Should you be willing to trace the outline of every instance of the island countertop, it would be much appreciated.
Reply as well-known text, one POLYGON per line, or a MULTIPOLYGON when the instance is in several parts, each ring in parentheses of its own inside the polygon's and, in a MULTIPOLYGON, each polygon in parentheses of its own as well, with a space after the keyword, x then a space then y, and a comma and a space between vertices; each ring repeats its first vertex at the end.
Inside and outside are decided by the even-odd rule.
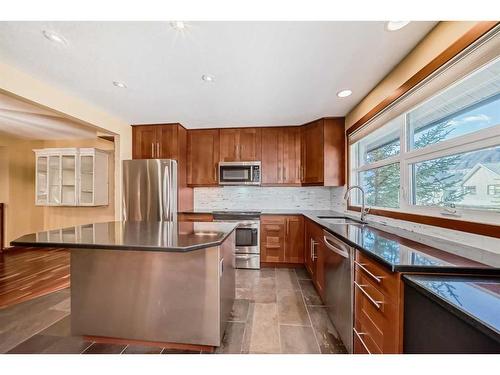
POLYGON ((185 252, 221 245, 234 230, 238 224, 229 222, 219 223, 204 222, 200 223, 185 222, 121 221, 112 221, 110 222, 96 223, 76 226, 55 230, 27 234, 11 242, 12 246, 54 247, 119 250, 154 251, 185 252))

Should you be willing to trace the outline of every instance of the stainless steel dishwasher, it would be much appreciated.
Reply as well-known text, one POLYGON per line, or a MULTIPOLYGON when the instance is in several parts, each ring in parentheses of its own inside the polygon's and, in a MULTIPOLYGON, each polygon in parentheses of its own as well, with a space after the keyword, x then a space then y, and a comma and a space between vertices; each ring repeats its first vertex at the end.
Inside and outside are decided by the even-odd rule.
POLYGON ((344 345, 349 353, 353 353, 353 277, 354 273, 353 268, 353 262, 354 252, 352 248, 325 230, 323 233, 323 241, 327 250, 325 256, 325 301, 329 317, 337 330, 344 345))

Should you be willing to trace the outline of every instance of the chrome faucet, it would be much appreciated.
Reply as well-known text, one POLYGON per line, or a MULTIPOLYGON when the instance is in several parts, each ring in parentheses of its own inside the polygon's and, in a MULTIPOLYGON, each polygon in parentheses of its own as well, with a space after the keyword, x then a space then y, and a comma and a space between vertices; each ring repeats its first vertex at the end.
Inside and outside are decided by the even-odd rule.
POLYGON ((361 192, 361 205, 362 203, 361 212, 361 216, 360 218, 363 223, 365 221, 365 217, 369 210, 369 208, 365 210, 365 194, 364 190, 361 186, 357 185, 353 185, 346 190, 344 197, 345 200, 348 200, 350 193, 353 189, 359 189, 361 192))

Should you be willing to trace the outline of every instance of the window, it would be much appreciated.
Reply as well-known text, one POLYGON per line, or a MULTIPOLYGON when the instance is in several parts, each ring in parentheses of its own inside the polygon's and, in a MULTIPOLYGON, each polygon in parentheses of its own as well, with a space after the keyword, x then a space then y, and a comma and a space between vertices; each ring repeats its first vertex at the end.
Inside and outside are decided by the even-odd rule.
POLYGON ((399 207, 399 195, 400 173, 400 167, 399 163, 389 164, 389 165, 360 172, 360 180, 361 184, 364 188, 366 196, 366 203, 371 206, 382 207, 388 207, 395 208, 399 207))
POLYGON ((487 195, 498 195, 500 198, 500 184, 497 184, 493 185, 488 185, 487 195))
MULTIPOLYGON (((434 216, 447 215, 461 216, 475 220, 500 222, 500 58, 499 54, 500 36, 496 36, 494 49, 490 48, 488 61, 483 51, 476 56, 472 53, 444 70, 412 93, 416 99, 403 98, 374 120, 373 131, 369 133, 363 129, 349 137, 350 185, 361 185, 365 191, 367 205, 374 207, 434 216), (449 68, 454 78, 444 78, 449 68), (439 84, 433 83, 434 78, 439 84)), ((360 205, 360 194, 352 193, 351 204, 360 205)))
POLYGON ((463 193, 462 193, 464 196, 469 195, 475 195, 476 193, 476 186, 464 186, 463 189, 463 193))

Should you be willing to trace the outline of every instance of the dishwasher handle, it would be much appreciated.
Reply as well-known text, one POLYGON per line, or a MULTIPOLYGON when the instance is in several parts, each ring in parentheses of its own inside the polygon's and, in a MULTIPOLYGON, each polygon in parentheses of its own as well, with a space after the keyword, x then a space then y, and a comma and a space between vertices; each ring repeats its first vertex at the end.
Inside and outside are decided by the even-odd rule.
POLYGON ((345 258, 349 258, 349 253, 347 245, 342 244, 337 240, 329 233, 325 231, 324 234, 323 238, 324 242, 328 249, 329 249, 345 258))

